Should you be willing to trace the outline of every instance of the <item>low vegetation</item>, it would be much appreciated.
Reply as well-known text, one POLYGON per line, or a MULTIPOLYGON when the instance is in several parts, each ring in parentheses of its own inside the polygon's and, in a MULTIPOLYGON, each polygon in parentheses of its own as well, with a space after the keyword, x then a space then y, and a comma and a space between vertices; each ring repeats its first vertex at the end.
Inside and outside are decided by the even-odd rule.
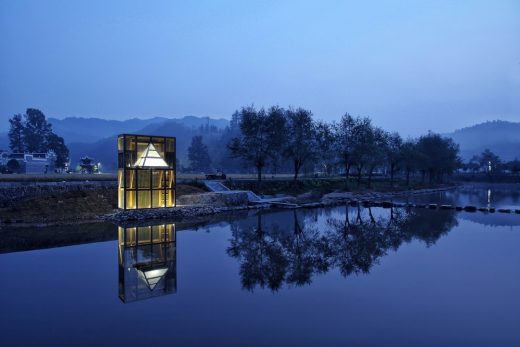
MULTIPOLYGON (((91 220, 95 220, 99 216, 110 212, 117 207, 117 189, 113 188, 97 188, 93 189, 88 189, 69 191, 47 195, 42 197, 34 197, 17 200, 9 206, 0 208, 0 224, 53 223, 68 222, 83 222, 91 220)), ((206 192, 203 188, 197 186, 181 184, 177 186, 177 196, 206 192)))

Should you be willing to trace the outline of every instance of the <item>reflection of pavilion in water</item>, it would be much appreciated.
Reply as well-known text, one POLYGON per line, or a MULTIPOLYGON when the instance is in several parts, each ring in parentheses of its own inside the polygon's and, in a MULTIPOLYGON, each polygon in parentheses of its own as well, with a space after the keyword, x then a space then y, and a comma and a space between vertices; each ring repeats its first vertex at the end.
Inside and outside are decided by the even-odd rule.
POLYGON ((130 227, 118 227, 119 263, 119 297, 124 303, 175 293, 176 291, 176 233, 174 224, 159 224, 161 225, 130 227))

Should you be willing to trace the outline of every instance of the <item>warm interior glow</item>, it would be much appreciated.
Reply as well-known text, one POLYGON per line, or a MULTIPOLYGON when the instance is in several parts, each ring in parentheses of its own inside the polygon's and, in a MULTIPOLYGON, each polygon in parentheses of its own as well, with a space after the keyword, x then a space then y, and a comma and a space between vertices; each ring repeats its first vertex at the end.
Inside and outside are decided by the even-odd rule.
POLYGON ((168 167, 167 163, 164 160, 157 151, 151 142, 146 149, 139 158, 136 162, 134 166, 143 168, 148 167, 152 168, 155 167, 168 167))
POLYGON ((171 207, 175 206, 175 138, 169 137, 140 136, 132 135, 120 135, 119 139, 122 139, 121 147, 118 146, 118 206, 123 209, 142 209, 171 207))

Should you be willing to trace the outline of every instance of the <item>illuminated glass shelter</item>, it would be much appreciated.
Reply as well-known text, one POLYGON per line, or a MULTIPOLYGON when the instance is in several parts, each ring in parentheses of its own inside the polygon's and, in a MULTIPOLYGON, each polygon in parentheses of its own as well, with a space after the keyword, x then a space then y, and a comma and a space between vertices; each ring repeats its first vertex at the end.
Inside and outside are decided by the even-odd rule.
POLYGON ((160 224, 151 226, 123 227, 118 227, 119 273, 119 298, 126 303, 176 293, 176 233, 174 224, 160 224))
POLYGON ((118 136, 118 206, 122 209, 134 209, 168 207, 175 207, 176 167, 176 139, 171 137, 123 134, 118 136))

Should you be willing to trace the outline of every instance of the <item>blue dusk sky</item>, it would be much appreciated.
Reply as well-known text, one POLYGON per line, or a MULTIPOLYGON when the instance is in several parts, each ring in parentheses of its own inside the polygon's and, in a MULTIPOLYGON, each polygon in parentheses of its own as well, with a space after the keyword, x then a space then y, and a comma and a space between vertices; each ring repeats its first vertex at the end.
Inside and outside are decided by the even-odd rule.
POLYGON ((0 0, 0 121, 4 130, 9 117, 30 107, 40 108, 48 116, 57 117, 78 116, 117 119, 191 115, 229 118, 233 111, 243 105, 297 107, 310 108, 318 119, 337 120, 343 113, 371 117, 376 125, 408 135, 416 135, 430 130, 444 132, 486 120, 499 119, 520 121, 520 1, 492 0, 480 1, 242 1, 48 1, 0 0))

